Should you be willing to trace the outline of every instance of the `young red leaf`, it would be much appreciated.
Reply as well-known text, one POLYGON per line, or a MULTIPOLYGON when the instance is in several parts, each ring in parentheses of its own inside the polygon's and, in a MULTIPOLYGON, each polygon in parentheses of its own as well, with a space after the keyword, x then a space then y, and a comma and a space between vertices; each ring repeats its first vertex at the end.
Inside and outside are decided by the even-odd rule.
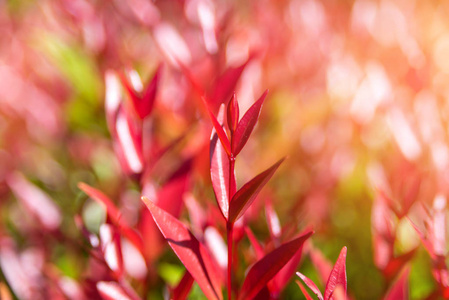
POLYGON ((313 281, 301 273, 300 272, 296 272, 297 276, 300 277, 303 282, 311 289, 313 293, 315 293, 319 300, 323 300, 323 297, 320 291, 313 281))
POLYGON ((142 254, 143 252, 143 243, 141 237, 130 227, 129 227, 121 217, 121 213, 120 212, 112 201, 104 194, 98 190, 84 183, 79 183, 77 186, 91 198, 100 204, 104 206, 110 219, 111 219, 114 224, 116 224, 124 236, 137 247, 142 254))
POLYGON ((287 262, 294 256, 304 243, 314 232, 310 231, 289 242, 283 244, 265 256, 254 264, 248 272, 244 282, 238 299, 251 299, 258 294, 260 290, 266 286, 266 285, 287 262))
POLYGON ((190 291, 194 281, 194 279, 188 271, 186 270, 181 280, 176 287, 172 291, 172 299, 181 300, 187 299, 187 297, 190 291))
POLYGON ((337 260, 332 270, 326 285, 324 297, 324 300, 330 300, 337 285, 342 285, 344 290, 344 295, 346 295, 347 288, 346 265, 346 261, 347 247, 343 247, 337 260))
POLYGON ((403 267, 404 265, 412 259, 418 248, 415 248, 397 257, 391 258, 388 263, 386 267, 382 270, 385 277, 388 279, 394 278, 397 274, 403 267))
POLYGON ((313 300, 313 299, 309 294, 303 285, 297 280, 296 281, 297 285, 298 285, 306 299, 307 300, 313 300))
POLYGON ((408 266, 402 273, 399 278, 392 286, 389 290, 388 293, 384 299, 385 300, 408 300, 409 298, 408 284, 408 280, 410 269, 408 266))
POLYGON ((237 83, 244 69, 248 63, 251 57, 243 64, 235 68, 229 68, 215 81, 214 86, 210 95, 210 99, 211 99, 217 104, 223 103, 230 95, 235 89, 237 83))
POLYGON ((142 200, 150 211, 156 224, 175 253, 198 284, 208 299, 222 299, 219 277, 207 250, 180 221, 157 206, 151 201, 145 197, 142 197, 142 200))
POLYGON ((238 125, 239 119, 239 106, 236 97, 235 93, 234 93, 229 102, 227 108, 227 120, 228 126, 232 134, 236 130, 238 125))
MULTIPOLYGON (((211 179, 217 203, 223 215, 226 220, 228 219, 229 209, 229 198, 230 200, 229 191, 229 159, 222 145, 219 140, 217 133, 215 129, 212 130, 210 145, 210 167, 211 179)), ((218 121, 223 125, 224 115, 224 104, 220 108, 218 116, 218 121)))
POLYGON ((231 155, 231 148, 229 140, 222 126, 217 119, 208 106, 207 101, 203 98, 202 97, 204 104, 205 104, 210 118, 217 135, 220 140, 223 147, 229 158, 231 155))
POLYGON ((231 151, 234 156, 237 156, 242 149, 246 143, 258 120, 260 113, 262 105, 266 97, 268 90, 266 90, 262 95, 247 111, 238 124, 234 134, 234 140, 231 151))
POLYGON ((243 214, 252 203, 262 188, 268 181, 272 176, 279 166, 283 161, 284 161, 285 157, 277 162, 272 166, 266 170, 255 177, 236 192, 232 199, 230 203, 229 217, 229 221, 233 223, 234 222, 243 215, 243 214))

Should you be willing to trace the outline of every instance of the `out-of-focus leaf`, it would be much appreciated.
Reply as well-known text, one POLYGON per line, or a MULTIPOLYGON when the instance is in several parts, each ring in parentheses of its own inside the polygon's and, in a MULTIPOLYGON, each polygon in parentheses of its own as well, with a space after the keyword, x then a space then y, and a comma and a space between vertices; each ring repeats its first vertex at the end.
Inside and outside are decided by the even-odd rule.
POLYGON ((172 299, 181 300, 182 300, 186 299, 192 287, 194 280, 190 273, 186 270, 185 274, 184 275, 178 285, 173 289, 172 294, 172 299))
POLYGON ((19 173, 12 173, 5 179, 14 194, 31 214, 35 216, 39 222, 46 230, 54 230, 58 228, 62 220, 61 212, 54 202, 47 194, 31 183, 22 175, 19 173))
POLYGON ((425 235, 418 227, 415 223, 411 221, 411 219, 407 217, 407 218, 417 233, 423 245, 428 253, 432 259, 433 260, 437 259, 437 255, 435 254, 433 246, 431 242, 427 239, 425 235))
POLYGON ((259 292, 294 255, 299 250, 303 244, 313 233, 311 230, 295 239, 282 245, 266 255, 252 266, 245 279, 240 292, 239 299, 251 299, 259 293, 259 292))
POLYGON ((272 205, 271 201, 267 200, 266 202, 265 209, 266 218, 271 237, 276 241, 280 241, 279 240, 281 233, 281 228, 279 219, 277 214, 272 205))
POLYGON ((141 237, 130 227, 129 227, 121 217, 121 213, 120 212, 112 201, 104 194, 98 190, 84 183, 79 183, 78 187, 83 191, 91 198, 99 203, 104 206, 111 221, 116 224, 124 236, 138 248, 141 253, 143 253, 143 245, 141 237))
POLYGON ((130 82, 129 82, 125 76, 120 77, 123 85, 125 88, 131 100, 133 109, 136 114, 141 120, 150 115, 154 106, 156 96, 157 88, 160 76, 161 70, 161 66, 159 66, 154 75, 152 79, 147 85, 142 93, 140 93, 134 89, 130 82))
POLYGON ((296 272, 297 276, 311 289, 313 293, 315 293, 319 300, 323 300, 323 297, 320 291, 313 281, 301 273, 300 272, 296 272))
POLYGON ((405 264, 411 260, 416 252, 417 248, 414 248, 408 252, 397 257, 391 258, 386 267, 384 268, 383 273, 385 277, 390 279, 395 277, 400 270, 402 269, 405 264))
POLYGON ((284 160, 284 158, 277 162, 272 166, 252 179, 252 180, 248 182, 236 192, 232 199, 230 203, 229 220, 230 222, 234 222, 243 215, 243 214, 252 203, 262 188, 268 181, 272 176, 279 166, 284 160))
POLYGON ((120 237, 117 231, 112 225, 108 224, 102 224, 100 228, 100 232, 101 248, 106 262, 110 269, 116 273, 119 279, 123 273, 123 258, 121 248, 120 237))
POLYGON ((96 285, 98 291, 101 296, 104 300, 138 300, 139 298, 134 295, 130 295, 128 291, 122 286, 119 283, 111 281, 99 281, 96 285))
POLYGON ((326 285, 325 291, 324 298, 326 300, 332 299, 332 296, 337 285, 342 285, 344 291, 344 295, 346 295, 347 289, 346 265, 347 247, 343 247, 337 260, 332 270, 326 285))
POLYGON ((258 100, 250 107, 242 118, 239 122, 234 135, 235 142, 233 142, 232 149, 232 155, 237 156, 244 146, 248 140, 258 120, 262 106, 268 92, 267 89, 258 100))
POLYGON ((404 269, 398 280, 394 282, 392 286, 390 288, 384 300, 407 300, 409 299, 408 282, 408 277, 410 272, 410 268, 408 267, 404 269))
MULTIPOLYGON (((213 128, 210 141, 210 167, 211 179, 217 203, 223 215, 226 220, 228 219, 229 211, 229 170, 230 172, 229 163, 229 158, 224 149, 222 144, 219 140, 217 133, 213 128)), ((224 108, 223 104, 220 108, 217 120, 223 125, 224 117, 224 108)))
POLYGON ((150 211, 157 225, 164 236, 175 253, 198 284, 206 296, 210 299, 222 299, 220 285, 217 274, 212 261, 206 249, 180 221, 157 206, 151 201, 145 197, 142 197, 142 200, 150 211))
POLYGON ((254 249, 257 259, 261 259, 264 255, 265 254, 263 249, 256 237, 254 235, 250 228, 246 226, 245 228, 245 232, 251 244, 254 249))
POLYGON ((224 102, 231 94, 235 89, 237 83, 240 78, 242 73, 244 69, 250 60, 251 56, 247 61, 240 66, 236 67, 231 67, 226 70, 220 77, 215 80, 214 86, 211 93, 210 92, 210 97, 212 100, 217 105, 224 102))
POLYGON ((297 285, 298 285, 306 299, 307 300, 313 300, 313 299, 309 294, 303 285, 297 280, 296 281, 297 285))
POLYGON ((177 218, 180 215, 183 204, 183 196, 187 188, 189 180, 192 163, 191 159, 188 159, 174 172, 157 193, 157 202, 159 207, 177 218))

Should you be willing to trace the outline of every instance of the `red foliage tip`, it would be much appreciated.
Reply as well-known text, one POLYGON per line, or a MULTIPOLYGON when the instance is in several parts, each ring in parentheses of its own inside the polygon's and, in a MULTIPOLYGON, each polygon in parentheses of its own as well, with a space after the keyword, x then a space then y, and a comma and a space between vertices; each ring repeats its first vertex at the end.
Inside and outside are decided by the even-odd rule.
POLYGON ((227 118, 228 126, 232 134, 236 131, 239 120, 239 106, 236 97, 235 93, 234 93, 229 102, 227 108, 227 118))
POLYGON ((232 146, 232 152, 234 156, 237 156, 244 146, 248 140, 258 120, 263 103, 267 95, 268 91, 267 89, 262 95, 248 110, 239 122, 235 131, 234 135, 235 141, 232 146))

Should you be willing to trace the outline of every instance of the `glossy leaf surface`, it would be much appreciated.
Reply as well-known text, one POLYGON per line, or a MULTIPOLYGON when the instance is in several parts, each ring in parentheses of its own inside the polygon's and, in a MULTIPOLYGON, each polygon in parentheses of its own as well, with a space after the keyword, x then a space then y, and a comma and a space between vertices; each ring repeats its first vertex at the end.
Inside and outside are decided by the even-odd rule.
POLYGON ((267 89, 262 95, 247 111, 238 124, 234 135, 235 141, 232 146, 232 152, 234 156, 237 156, 244 146, 248 140, 258 120, 262 106, 268 92, 267 89))
MULTIPOLYGON (((219 139, 217 133, 215 129, 212 130, 210 145, 210 167, 211 179, 217 203, 223 215, 226 220, 228 219, 229 211, 229 160, 228 156, 225 151, 222 144, 219 139)), ((224 106, 222 105, 219 112, 218 116, 218 120, 222 126, 223 125, 224 117, 224 106)))
POLYGON ((295 239, 282 245, 266 255, 252 266, 247 275, 243 284, 239 298, 240 299, 251 299, 259 293, 259 292, 276 274, 301 248, 303 244, 313 233, 311 230, 295 239))
POLYGON ((151 201, 145 197, 142 197, 142 200, 150 211, 156 224, 175 253, 198 284, 208 299, 222 299, 221 291, 217 273, 212 261, 206 249, 194 236, 186 227, 183 223, 157 206, 151 201))
POLYGON ((284 158, 277 162, 272 166, 266 170, 255 177, 238 190, 233 197, 230 204, 229 221, 234 222, 243 215, 243 214, 252 203, 262 188, 268 181, 272 177, 274 173, 280 165, 284 160, 284 158))
POLYGON ((330 274, 327 282, 324 297, 325 300, 333 299, 332 298, 333 293, 337 285, 342 285, 344 290, 344 294, 346 295, 347 289, 346 265, 346 260, 347 248, 343 247, 337 260, 330 274))

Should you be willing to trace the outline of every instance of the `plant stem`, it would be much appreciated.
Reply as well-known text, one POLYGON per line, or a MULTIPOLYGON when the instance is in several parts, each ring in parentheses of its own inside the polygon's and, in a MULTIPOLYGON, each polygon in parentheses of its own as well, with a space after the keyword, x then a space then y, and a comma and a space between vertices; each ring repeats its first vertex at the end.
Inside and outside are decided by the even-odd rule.
MULTIPOLYGON (((233 254, 232 250, 233 246, 233 229, 234 223, 227 220, 227 232, 228 254, 228 267, 227 271, 228 283, 228 300, 232 300, 232 262, 233 254)), ((235 163, 235 158, 231 152, 231 156, 229 158, 229 201, 230 203, 233 196, 236 190, 234 173, 235 163)), ((231 136, 231 145, 232 143, 232 134, 231 136)))
POLYGON ((227 232, 228 252, 228 267, 227 271, 228 291, 228 300, 232 300, 232 261, 233 235, 233 223, 229 222, 227 222, 227 232))

